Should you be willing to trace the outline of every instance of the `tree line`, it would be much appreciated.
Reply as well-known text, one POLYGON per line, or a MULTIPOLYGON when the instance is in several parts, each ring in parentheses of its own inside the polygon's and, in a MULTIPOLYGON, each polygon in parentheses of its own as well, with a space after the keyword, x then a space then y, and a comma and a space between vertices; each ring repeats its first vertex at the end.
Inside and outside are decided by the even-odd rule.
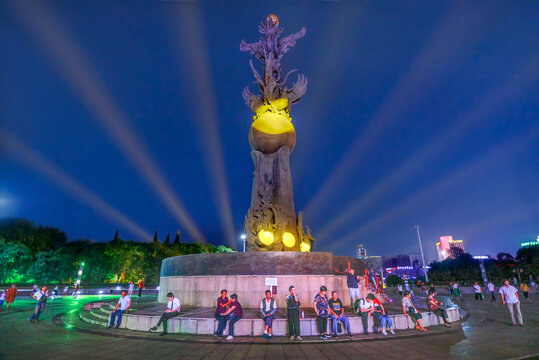
POLYGON ((164 258, 181 255, 205 253, 234 252, 230 247, 219 245, 180 242, 179 231, 174 241, 170 242, 170 236, 163 242, 158 241, 157 232, 152 242, 144 243, 121 239, 117 231, 113 239, 108 242, 98 242, 87 239, 68 240, 65 232, 57 228, 37 225, 32 221, 22 218, 0 218, 0 283, 74 283, 80 264, 84 262, 84 269, 81 283, 91 284, 135 282, 142 278, 149 284, 157 284, 159 280, 161 263, 164 258))
POLYGON ((474 259, 469 253, 464 253, 454 258, 449 258, 443 261, 430 263, 431 268, 428 272, 429 280, 435 282, 443 282, 456 281, 462 285, 473 285, 474 282, 482 283, 483 281, 480 265, 482 261, 486 274, 487 278, 497 284, 501 284, 504 279, 511 279, 515 278, 520 282, 528 282, 530 277, 536 281, 539 271, 539 246, 519 247, 516 256, 506 253, 501 253, 497 254, 496 258, 480 260, 474 259))

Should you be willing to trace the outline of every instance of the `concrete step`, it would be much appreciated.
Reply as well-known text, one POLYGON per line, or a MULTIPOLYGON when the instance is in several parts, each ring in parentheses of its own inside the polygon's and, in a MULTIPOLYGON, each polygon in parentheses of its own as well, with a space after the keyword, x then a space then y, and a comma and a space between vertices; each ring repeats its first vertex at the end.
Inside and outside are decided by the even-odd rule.
POLYGON ((108 311, 102 310, 102 308, 97 308, 99 309, 91 309, 90 312, 94 317, 102 319, 106 321, 108 321, 110 317, 110 313, 112 312, 108 311))
POLYGON ((108 321, 101 318, 97 317, 90 313, 81 311, 80 313, 79 311, 79 317, 82 321, 95 325, 105 327, 108 325, 108 321))

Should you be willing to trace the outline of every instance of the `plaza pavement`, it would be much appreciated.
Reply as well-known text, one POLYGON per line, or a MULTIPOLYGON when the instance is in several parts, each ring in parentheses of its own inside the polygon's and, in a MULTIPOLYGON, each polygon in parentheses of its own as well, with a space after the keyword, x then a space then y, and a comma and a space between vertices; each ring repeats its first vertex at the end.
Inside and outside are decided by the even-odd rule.
POLYGON ((331 359, 486 359, 539 358, 539 312, 536 298, 533 302, 522 304, 525 328, 511 326, 507 308, 500 303, 475 302, 471 296, 465 295, 462 301, 469 310, 470 316, 460 325, 455 323, 450 330, 440 327, 431 329, 426 333, 419 333, 414 330, 400 331, 396 337, 384 337, 380 335, 356 336, 355 341, 291 344, 287 338, 278 338, 269 343, 259 338, 246 338, 236 337, 232 343, 209 337, 178 335, 159 337, 155 334, 118 330, 105 330, 78 320, 78 313, 85 302, 97 300, 97 297, 85 297, 75 300, 71 298, 57 299, 49 303, 38 324, 29 324, 28 318, 33 308, 33 301, 17 299, 10 310, 0 309, 0 359, 122 359, 134 357, 138 360, 151 359, 331 359))

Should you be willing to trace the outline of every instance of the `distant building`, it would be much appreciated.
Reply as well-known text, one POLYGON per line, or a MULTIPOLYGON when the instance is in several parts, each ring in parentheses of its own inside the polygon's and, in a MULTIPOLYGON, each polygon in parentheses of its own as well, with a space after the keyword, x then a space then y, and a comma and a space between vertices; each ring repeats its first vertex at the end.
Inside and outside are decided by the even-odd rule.
POLYGON ((441 236, 440 241, 436 243, 436 247, 438 255, 438 260, 442 261, 448 258, 448 257, 455 258, 465 252, 464 246, 463 244, 463 240, 453 240, 453 236, 441 236))
POLYGON ((367 256, 367 251, 363 246, 362 244, 358 246, 357 251, 357 257, 361 259, 365 259, 367 256))
POLYGON ((519 245, 522 247, 539 246, 539 236, 537 236, 537 240, 536 241, 524 242, 519 245))
MULTIPOLYGON (((414 279, 420 276, 424 276, 424 272, 422 266, 421 255, 417 254, 413 254, 409 255, 400 255, 389 257, 383 257, 383 265, 385 276, 392 275, 396 275, 402 277, 412 278, 414 279)), ((428 265, 426 268, 429 269, 428 265)))

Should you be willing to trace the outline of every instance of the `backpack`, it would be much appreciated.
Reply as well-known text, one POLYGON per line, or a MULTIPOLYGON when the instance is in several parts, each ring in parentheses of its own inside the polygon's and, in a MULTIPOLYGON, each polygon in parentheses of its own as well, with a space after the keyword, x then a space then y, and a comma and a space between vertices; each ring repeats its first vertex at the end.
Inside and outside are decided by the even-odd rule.
POLYGON ((360 309, 361 305, 365 304, 366 302, 365 298, 359 298, 361 299, 356 299, 355 304, 354 302, 354 307, 355 311, 359 313, 361 312, 360 309))

